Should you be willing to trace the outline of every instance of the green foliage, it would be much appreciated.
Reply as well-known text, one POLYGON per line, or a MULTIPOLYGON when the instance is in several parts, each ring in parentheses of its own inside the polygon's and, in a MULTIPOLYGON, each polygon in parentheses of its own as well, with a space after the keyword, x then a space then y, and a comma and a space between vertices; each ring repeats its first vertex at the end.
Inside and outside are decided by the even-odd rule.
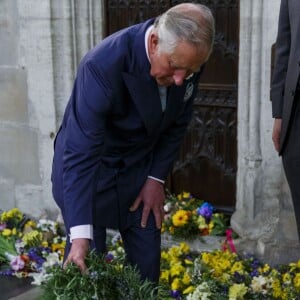
POLYGON ((41 286, 44 292, 39 300, 51 300, 55 299, 72 300, 96 299, 107 300, 157 300, 165 292, 161 291, 151 283, 147 281, 141 281, 138 273, 135 268, 129 265, 124 265, 122 260, 115 259, 109 262, 105 260, 105 257, 101 257, 92 252, 88 256, 86 262, 88 269, 86 273, 82 275, 77 267, 73 264, 68 265, 64 271, 61 267, 55 266, 48 270, 48 273, 51 274, 50 279, 41 286))
POLYGON ((9 260, 6 254, 7 253, 15 255, 17 255, 17 254, 14 243, 14 239, 10 239, 5 237, 0 234, 0 263, 7 263, 9 260))

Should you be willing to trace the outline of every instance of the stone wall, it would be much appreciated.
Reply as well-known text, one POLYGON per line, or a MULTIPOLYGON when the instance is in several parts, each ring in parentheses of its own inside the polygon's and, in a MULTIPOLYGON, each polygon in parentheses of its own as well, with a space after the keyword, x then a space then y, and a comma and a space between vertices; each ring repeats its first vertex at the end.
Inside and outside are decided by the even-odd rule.
POLYGON ((101 2, 92 0, 0 0, 0 104, 1 102, 0 119, 0 186, 1 204, 0 209, 6 210, 16 206, 26 213, 36 217, 46 213, 52 217, 58 216, 58 210, 52 198, 50 179, 53 150, 53 140, 62 117, 65 106, 71 91, 75 72, 80 59, 88 49, 101 39, 103 25, 101 2))

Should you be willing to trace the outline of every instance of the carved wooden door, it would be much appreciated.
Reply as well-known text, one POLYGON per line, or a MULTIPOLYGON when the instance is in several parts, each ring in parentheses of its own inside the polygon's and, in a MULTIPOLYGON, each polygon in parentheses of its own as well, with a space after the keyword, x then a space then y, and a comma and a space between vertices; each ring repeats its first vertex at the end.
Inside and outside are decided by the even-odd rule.
MULTIPOLYGON (((194 115, 182 145, 179 157, 169 177, 168 186, 172 192, 177 193, 185 190, 202 199, 208 201, 221 208, 232 210, 235 205, 237 158, 237 98, 238 64, 239 8, 239 0, 202 0, 195 1, 209 6, 213 12, 216 22, 216 36, 214 50, 207 64, 199 85, 199 94, 194 105, 194 115)), ((106 34, 108 35, 126 26, 137 23, 156 16, 172 6, 185 1, 114 1, 106 0, 105 4, 106 20, 106 34)))

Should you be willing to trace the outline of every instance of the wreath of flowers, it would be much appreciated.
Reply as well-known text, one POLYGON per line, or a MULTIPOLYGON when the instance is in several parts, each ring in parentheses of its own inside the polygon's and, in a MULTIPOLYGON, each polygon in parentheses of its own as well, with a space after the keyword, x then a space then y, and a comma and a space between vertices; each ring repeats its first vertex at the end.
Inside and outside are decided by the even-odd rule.
MULTIPOLYGON (((148 282, 141 282, 137 271, 126 264, 124 248, 120 235, 115 235, 109 242, 107 255, 101 257, 92 252, 87 257, 88 272, 82 275, 76 266, 71 264, 63 271, 62 266, 62 261, 65 239, 58 223, 43 218, 37 222, 28 218, 17 207, 8 211, 2 212, 0 216, 0 276, 33 277, 33 284, 40 285, 44 292, 41 299, 47 300, 54 299, 127 299, 132 300, 141 299, 172 300, 195 300, 202 299, 213 300, 217 299, 222 300, 266 300, 289 299, 300 300, 300 261, 275 268, 261 262, 250 255, 240 256, 227 246, 210 252, 192 253, 188 245, 184 242, 161 251, 161 272, 159 285, 155 288, 148 282)), ((197 212, 201 210, 202 214, 209 216, 214 214, 210 205, 199 204, 198 200, 187 194, 183 194, 181 199, 188 202, 188 207, 197 212)), ((178 224, 185 224, 184 219, 178 218, 178 224)), ((182 210, 188 209, 182 205, 182 210)))
POLYGON ((17 208, 10 209, 12 210, 2 212, 0 216, 0 275, 14 276, 19 277, 35 277, 37 280, 44 271, 46 267, 61 263, 63 257, 66 237, 63 237, 62 231, 58 223, 51 220, 41 219, 37 222, 29 218, 17 208))
POLYGON ((207 235, 224 236, 227 229, 228 229, 230 220, 228 216, 223 213, 217 211, 212 204, 199 199, 184 191, 176 196, 168 192, 164 208, 165 212, 165 219, 161 230, 177 238, 194 239, 198 237, 207 235))

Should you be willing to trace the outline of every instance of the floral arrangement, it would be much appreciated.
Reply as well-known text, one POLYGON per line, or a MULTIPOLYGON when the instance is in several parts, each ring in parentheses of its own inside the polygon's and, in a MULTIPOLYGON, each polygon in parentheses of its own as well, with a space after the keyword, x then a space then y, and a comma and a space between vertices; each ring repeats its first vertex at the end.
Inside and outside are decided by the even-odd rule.
MULTIPOLYGON (((241 257, 233 251, 233 247, 224 243, 222 249, 209 252, 193 253, 185 242, 161 251, 161 273, 159 287, 154 287, 150 282, 141 282, 137 271, 125 263, 125 254, 122 241, 119 235, 114 236, 108 244, 108 252, 102 257, 91 252, 87 258, 88 271, 82 275, 76 266, 71 264, 62 271, 62 259, 65 240, 62 236, 62 231, 57 223, 49 220, 43 219, 36 222, 28 218, 19 210, 15 208, 0 215, 0 275, 34 278, 32 284, 41 285, 43 292, 41 300, 60 299, 119 299, 196 300, 226 300, 260 300, 267 299, 300 300, 300 261, 275 268, 261 262, 249 255, 241 257)), ((195 203, 196 210, 200 207, 195 203)))
POLYGON ((189 249, 184 243, 179 246, 173 247, 166 252, 162 251, 162 261, 161 282, 170 287, 170 299, 203 300, 224 300, 222 299, 237 300, 271 299, 300 300, 300 261, 276 268, 272 268, 267 264, 263 264, 251 256, 243 257, 243 258, 228 250, 217 250, 210 252, 203 252, 196 256, 189 253, 189 249))
POLYGON ((229 218, 222 213, 217 212, 215 208, 209 203, 192 196, 189 192, 183 192, 176 196, 168 193, 165 206, 164 205, 165 215, 165 219, 163 225, 162 230, 177 238, 193 239, 201 236, 212 235, 223 236, 229 225, 229 218))
POLYGON ((63 256, 66 238, 62 237, 61 230, 58 223, 47 219, 41 219, 37 222, 27 217, 17 207, 10 210, 2 212, 0 216, 0 275, 23 277, 39 277, 46 267, 61 262, 63 256))

